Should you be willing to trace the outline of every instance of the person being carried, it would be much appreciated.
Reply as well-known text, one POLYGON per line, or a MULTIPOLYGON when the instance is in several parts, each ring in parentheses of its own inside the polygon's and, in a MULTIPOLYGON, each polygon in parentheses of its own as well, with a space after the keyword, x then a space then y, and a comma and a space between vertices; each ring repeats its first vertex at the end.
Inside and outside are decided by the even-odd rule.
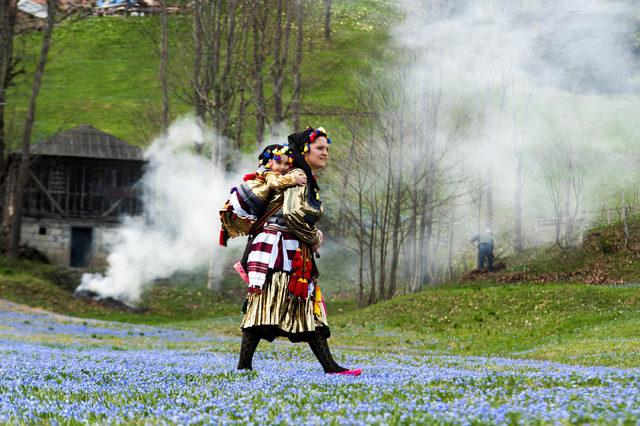
POLYGON ((486 259, 489 273, 494 271, 493 262, 494 258, 493 254, 494 244, 493 234, 491 229, 487 229, 482 233, 476 235, 470 240, 472 244, 477 241, 477 269, 480 270, 484 269, 485 259, 486 259))
POLYGON ((257 171, 244 176, 242 184, 231 189, 231 196, 220 211, 222 226, 220 237, 220 244, 226 247, 228 239, 251 234, 252 227, 265 215, 267 204, 272 197, 273 192, 295 186, 304 186, 307 182, 307 177, 299 173, 293 174, 288 173, 292 168, 293 161, 287 146, 274 144, 266 147, 258 157, 259 162, 257 171))

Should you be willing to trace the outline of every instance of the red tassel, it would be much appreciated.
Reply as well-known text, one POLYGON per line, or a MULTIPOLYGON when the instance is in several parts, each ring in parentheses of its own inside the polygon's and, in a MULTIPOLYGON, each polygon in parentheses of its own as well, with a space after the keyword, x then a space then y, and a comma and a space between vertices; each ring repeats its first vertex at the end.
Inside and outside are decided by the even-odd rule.
POLYGON ((228 236, 225 230, 223 229, 220 230, 219 239, 219 243, 220 245, 225 247, 227 246, 228 236))

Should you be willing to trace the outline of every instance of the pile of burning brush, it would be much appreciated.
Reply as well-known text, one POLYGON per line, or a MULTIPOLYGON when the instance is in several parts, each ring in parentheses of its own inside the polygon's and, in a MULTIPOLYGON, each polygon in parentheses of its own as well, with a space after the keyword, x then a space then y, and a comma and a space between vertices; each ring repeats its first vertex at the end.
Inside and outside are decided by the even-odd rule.
POLYGON ((75 291, 74 296, 82 300, 90 301, 109 308, 121 311, 133 313, 143 313, 147 311, 147 309, 134 306, 128 304, 120 300, 116 299, 112 297, 101 297, 98 293, 88 290, 75 291))

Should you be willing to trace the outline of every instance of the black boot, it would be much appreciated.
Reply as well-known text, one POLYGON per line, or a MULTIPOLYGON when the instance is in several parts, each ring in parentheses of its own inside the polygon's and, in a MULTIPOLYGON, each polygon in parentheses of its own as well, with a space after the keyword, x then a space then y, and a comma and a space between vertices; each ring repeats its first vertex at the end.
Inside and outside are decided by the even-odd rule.
POLYGON ((320 333, 316 331, 308 342, 311 349, 323 368, 325 373, 337 373, 347 371, 347 369, 340 366, 333 358, 328 345, 327 339, 320 333))
POLYGON ((243 330, 239 361, 237 368, 239 370, 252 370, 252 359, 256 349, 260 340, 259 336, 249 330, 243 330))

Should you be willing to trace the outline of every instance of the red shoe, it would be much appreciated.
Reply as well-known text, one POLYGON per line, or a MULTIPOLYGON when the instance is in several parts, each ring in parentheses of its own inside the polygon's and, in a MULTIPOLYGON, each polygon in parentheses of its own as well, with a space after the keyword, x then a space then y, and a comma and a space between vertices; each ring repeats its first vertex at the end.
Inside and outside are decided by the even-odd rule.
POLYGON ((331 373, 334 374, 343 375, 354 376, 358 376, 362 373, 362 369, 360 368, 356 369, 352 369, 340 372, 335 373, 331 373))

